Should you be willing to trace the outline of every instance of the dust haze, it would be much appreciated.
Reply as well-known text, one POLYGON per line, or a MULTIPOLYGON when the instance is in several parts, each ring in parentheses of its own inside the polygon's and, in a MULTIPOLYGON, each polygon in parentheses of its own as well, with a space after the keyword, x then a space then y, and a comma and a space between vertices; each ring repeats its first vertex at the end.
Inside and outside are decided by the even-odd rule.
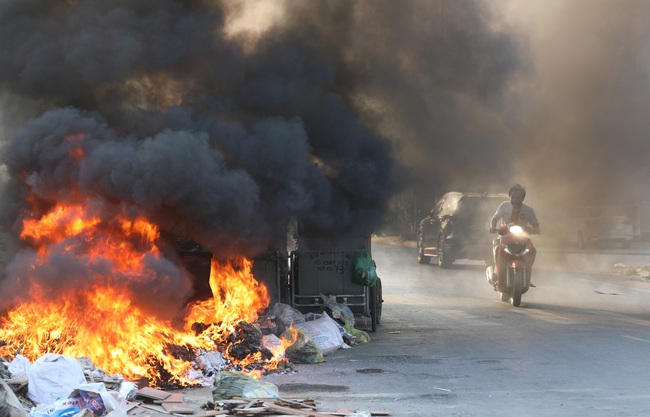
POLYGON ((601 1, 590 2, 587 8, 584 2, 551 1, 547 2, 511 2, 510 16, 520 22, 522 31, 526 30, 531 53, 530 72, 512 85, 519 121, 515 130, 519 145, 515 171, 530 190, 530 196, 545 223, 554 222, 554 216, 566 216, 566 211, 574 211, 582 205, 606 205, 633 206, 648 200, 648 134, 650 121, 644 114, 650 99, 648 25, 650 3, 646 1, 613 2, 601 1))

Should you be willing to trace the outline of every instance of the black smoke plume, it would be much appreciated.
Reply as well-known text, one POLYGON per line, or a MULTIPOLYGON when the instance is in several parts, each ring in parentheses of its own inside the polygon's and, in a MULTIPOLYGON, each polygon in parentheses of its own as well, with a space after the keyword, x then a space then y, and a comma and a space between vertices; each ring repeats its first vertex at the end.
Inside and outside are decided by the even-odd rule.
MULTIPOLYGON (((0 80, 5 145, 2 156, 8 175, 2 207, 4 222, 17 231, 24 214, 35 207, 45 212, 55 201, 98 200, 103 206, 143 214, 171 236, 194 239, 219 256, 254 255, 275 245, 286 236, 286 224, 294 219, 313 230, 329 234, 366 234, 381 223, 391 197, 408 186, 424 191, 452 184, 485 187, 493 180, 508 177, 509 167, 492 170, 494 157, 507 148, 500 118, 493 115, 504 105, 501 94, 512 74, 520 65, 518 43, 496 26, 493 12, 481 1, 281 1, 281 16, 257 35, 228 32, 229 17, 240 11, 231 2, 207 1, 8 0, 0 4, 0 80), (70 158, 77 146, 84 158, 70 158)), ((9 286, 25 268, 9 267, 5 281, 9 286)))

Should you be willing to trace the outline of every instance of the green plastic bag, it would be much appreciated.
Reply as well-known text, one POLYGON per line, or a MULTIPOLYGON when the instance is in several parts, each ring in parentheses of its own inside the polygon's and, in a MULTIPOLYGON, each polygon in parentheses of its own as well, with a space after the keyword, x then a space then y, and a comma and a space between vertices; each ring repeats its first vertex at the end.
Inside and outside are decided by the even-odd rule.
POLYGON ((351 280, 356 284, 373 287, 377 280, 376 265, 365 249, 365 247, 359 251, 359 254, 355 262, 353 275, 351 280))
MULTIPOLYGON (((320 363, 324 361, 323 354, 309 334, 298 328, 292 328, 296 333, 295 335, 296 339, 294 343, 286 348, 285 353, 285 357, 294 363, 299 363, 303 364, 312 363, 320 363)), ((286 340, 291 340, 293 337, 290 330, 288 330, 281 336, 286 340)))
POLYGON ((249 398, 279 398, 279 391, 277 386, 269 382, 260 381, 253 378, 246 374, 240 372, 226 371, 222 371, 218 375, 214 383, 213 398, 215 402, 225 399, 229 399, 234 397, 249 398))
POLYGON ((346 325, 345 324, 344 329, 347 333, 355 338, 355 342, 358 343, 369 343, 370 341, 370 337, 368 333, 362 330, 357 329, 352 326, 346 325))

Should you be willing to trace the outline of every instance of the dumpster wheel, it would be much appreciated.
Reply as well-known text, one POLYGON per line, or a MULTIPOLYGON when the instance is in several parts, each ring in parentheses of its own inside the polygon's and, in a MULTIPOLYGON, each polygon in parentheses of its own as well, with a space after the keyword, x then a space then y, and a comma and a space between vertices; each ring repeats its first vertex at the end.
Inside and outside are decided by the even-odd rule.
POLYGON ((370 297, 369 304, 371 320, 371 331, 375 332, 381 320, 382 307, 383 301, 381 278, 378 278, 374 286, 370 287, 370 297))

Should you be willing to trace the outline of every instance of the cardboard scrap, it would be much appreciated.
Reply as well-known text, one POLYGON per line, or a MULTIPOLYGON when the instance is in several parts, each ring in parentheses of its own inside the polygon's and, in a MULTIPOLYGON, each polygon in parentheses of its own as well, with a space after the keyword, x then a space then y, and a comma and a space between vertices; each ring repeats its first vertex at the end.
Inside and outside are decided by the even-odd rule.
POLYGON ((167 392, 148 387, 143 387, 137 391, 137 395, 147 398, 158 400, 164 400, 172 395, 167 392))
POLYGON ((169 396, 164 399, 160 400, 156 399, 155 401, 154 399, 154 403, 175 403, 184 402, 184 397, 182 393, 171 393, 169 396))

